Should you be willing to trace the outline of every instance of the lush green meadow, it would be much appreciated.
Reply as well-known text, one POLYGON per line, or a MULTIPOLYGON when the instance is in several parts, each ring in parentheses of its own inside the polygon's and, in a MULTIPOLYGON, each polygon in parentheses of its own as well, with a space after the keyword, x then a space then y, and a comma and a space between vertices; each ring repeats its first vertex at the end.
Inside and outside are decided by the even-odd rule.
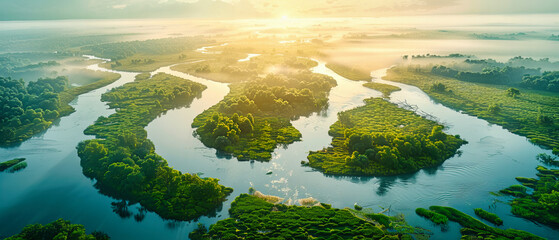
POLYGON ((247 194, 242 194, 233 201, 229 211, 230 218, 218 221, 207 229, 202 225, 188 236, 193 240, 206 239, 385 239, 413 239, 409 233, 403 233, 393 230, 400 221, 397 217, 391 217, 381 214, 367 214, 352 210, 331 208, 329 204, 318 203, 314 206, 309 207, 278 204, 271 203, 262 198, 247 194))
POLYGON ((553 119, 559 119, 559 96, 554 93, 530 90, 520 89, 518 94, 511 95, 508 91, 509 87, 505 85, 494 85, 466 82, 452 78, 439 76, 403 67, 396 67, 389 70, 384 79, 413 85, 418 87, 427 93, 435 100, 454 109, 463 111, 468 114, 482 118, 491 123, 500 125, 512 132, 527 137, 534 143, 550 148, 559 147, 559 123, 553 119), (432 86, 440 85, 445 87, 441 90, 432 86))

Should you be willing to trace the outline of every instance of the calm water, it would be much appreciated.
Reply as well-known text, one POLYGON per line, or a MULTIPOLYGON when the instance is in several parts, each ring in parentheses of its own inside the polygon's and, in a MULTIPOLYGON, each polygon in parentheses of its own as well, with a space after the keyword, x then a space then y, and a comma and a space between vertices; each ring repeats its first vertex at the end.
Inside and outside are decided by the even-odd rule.
MULTIPOLYGON (((157 151, 177 170, 221 179, 220 183, 236 189, 216 217, 202 217, 198 221, 208 225, 228 216, 227 210, 235 197, 253 187, 264 193, 284 197, 286 201, 312 197, 339 208, 352 207, 354 203, 380 211, 382 207, 391 207, 390 214, 404 213, 411 224, 432 230, 436 235, 432 239, 459 239, 459 226, 452 223, 445 233, 429 222, 415 215, 414 208, 435 205, 451 206, 473 215, 473 208, 480 207, 486 209, 496 201, 490 193, 515 183, 515 176, 535 177, 537 162, 534 155, 546 151, 529 143, 526 138, 514 135, 498 126, 489 124, 485 121, 456 112, 432 101, 425 93, 414 87, 382 80, 385 69, 371 73, 376 81, 397 85, 403 90, 393 93, 390 100, 397 103, 405 101, 417 106, 419 110, 434 116, 448 126, 447 133, 460 135, 470 143, 460 149, 464 154, 449 159, 439 167, 404 176, 372 178, 326 176, 307 167, 300 167, 300 161, 305 159, 309 150, 317 150, 327 146, 332 139, 326 134, 330 125, 335 122, 337 112, 360 106, 365 98, 381 96, 379 92, 362 87, 361 83, 348 80, 335 74, 321 63, 312 71, 333 76, 339 85, 331 90, 328 111, 293 121, 294 126, 302 132, 303 140, 276 150, 271 161, 266 163, 248 161, 244 162, 216 156, 215 150, 206 148, 193 135, 193 130, 190 126, 194 117, 223 98, 229 92, 228 85, 190 76, 164 67, 154 72, 163 72, 205 84, 209 88, 187 108, 171 110, 148 125, 148 138, 154 142, 157 151)), ((107 116, 114 112, 100 101, 100 95, 109 89, 133 80, 136 73, 119 72, 123 78, 109 86, 80 96, 72 104, 77 111, 43 133, 15 147, 0 149, 1 159, 26 157, 30 167, 15 174, 0 173, 0 237, 13 234, 29 223, 44 223, 63 218, 85 225, 88 231, 102 230, 115 239, 186 239, 189 232, 196 227, 196 222, 179 222, 163 220, 155 214, 149 212, 141 222, 131 216, 124 219, 113 212, 110 204, 116 200, 98 193, 91 181, 83 176, 75 148, 78 142, 90 138, 81 132, 99 116, 107 116)), ((557 239, 558 232, 512 216, 507 204, 497 203, 495 210, 505 221, 503 228, 515 228, 525 230, 552 239, 557 239)), ((133 215, 139 213, 137 205, 127 207, 133 215)))

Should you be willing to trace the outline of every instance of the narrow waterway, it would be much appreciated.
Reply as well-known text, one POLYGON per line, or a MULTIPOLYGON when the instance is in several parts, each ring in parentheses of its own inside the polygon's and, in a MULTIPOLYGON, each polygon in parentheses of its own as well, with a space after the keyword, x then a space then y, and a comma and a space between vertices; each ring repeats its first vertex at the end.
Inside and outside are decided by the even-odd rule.
MULTIPOLYGON (((461 147, 462 155, 451 158, 438 167, 403 176, 374 178, 354 177, 330 177, 299 164, 305 159, 309 150, 318 150, 329 145, 331 138, 327 133, 330 125, 335 122, 338 112, 362 105, 365 98, 382 96, 379 92, 362 87, 362 83, 348 80, 334 73, 320 62, 313 72, 329 75, 336 79, 339 85, 331 90, 328 111, 291 122, 302 134, 302 141, 276 149, 270 162, 239 161, 235 159, 218 157, 215 150, 207 148, 193 135, 192 121, 199 113, 219 102, 229 91, 228 85, 195 77, 163 67, 153 73, 163 72, 204 84, 209 87, 188 107, 171 110, 153 121, 146 128, 149 138, 154 142, 157 153, 166 158, 170 166, 183 172, 198 173, 204 177, 221 178, 220 184, 236 189, 216 217, 201 217, 198 222, 208 225, 228 216, 227 210, 235 197, 253 187, 266 194, 276 195, 293 200, 312 197, 339 208, 352 207, 354 203, 380 211, 382 207, 391 207, 390 214, 404 213, 411 224, 432 230, 436 235, 431 239, 459 239, 459 226, 453 223, 445 233, 414 213, 415 208, 436 205, 452 206, 471 215, 476 207, 488 208, 496 199, 490 193, 515 183, 514 176, 534 177, 536 164, 535 155, 546 151, 528 142, 526 138, 518 136, 485 121, 456 112, 432 101, 425 93, 415 87, 381 80, 386 70, 375 71, 372 75, 376 81, 399 86, 402 90, 392 94, 389 99, 395 103, 406 101, 448 125, 447 133, 460 135, 470 143, 461 147)), ((2 159, 26 157, 29 164, 27 169, 14 174, 0 173, 0 223, 0 237, 14 234, 27 224, 38 222, 46 223, 61 217, 85 225, 88 231, 102 230, 115 239, 186 239, 189 232, 196 227, 197 222, 177 222, 163 220, 154 213, 147 213, 143 219, 133 217, 138 211, 138 205, 128 206, 131 215, 122 217, 114 213, 111 207, 112 198, 99 194, 92 181, 84 177, 75 148, 78 142, 92 137, 83 135, 83 130, 101 116, 107 116, 113 113, 100 99, 100 95, 112 88, 134 80, 135 73, 118 72, 123 78, 108 86, 82 95, 70 104, 76 108, 76 112, 64 118, 45 132, 15 147, 0 149, 2 159)), ((525 230, 552 239, 557 239, 558 232, 511 215, 509 205, 496 203, 496 211, 505 221, 503 228, 515 228, 525 230)), ((110 71, 94 65, 90 69, 110 71)))

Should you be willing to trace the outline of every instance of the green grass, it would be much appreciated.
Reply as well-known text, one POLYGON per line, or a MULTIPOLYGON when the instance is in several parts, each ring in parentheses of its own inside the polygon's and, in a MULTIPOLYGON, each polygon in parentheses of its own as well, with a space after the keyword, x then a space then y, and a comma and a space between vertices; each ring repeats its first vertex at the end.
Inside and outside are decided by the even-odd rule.
POLYGON ((26 160, 25 158, 17 158, 3 162, 0 163, 0 172, 2 172, 9 168, 18 164, 26 160))
POLYGON ((510 203, 512 213, 517 216, 535 221, 555 228, 559 227, 559 170, 551 170, 541 166, 537 166, 539 179, 529 178, 525 178, 519 177, 515 179, 523 185, 514 185, 499 191, 501 193, 515 197, 510 203), (528 191, 528 188, 532 189, 534 191, 528 191))
POLYGON ((553 93, 520 89, 521 95, 515 98, 507 96, 506 91, 509 87, 501 85, 492 85, 463 82, 452 78, 442 77, 427 73, 414 71, 401 67, 396 67, 389 70, 383 79, 417 86, 437 101, 449 107, 486 120, 491 123, 500 125, 514 133, 529 138, 533 143, 550 148, 559 146, 559 121, 549 125, 544 125, 537 123, 538 109, 541 109, 541 114, 559 120, 559 95, 553 93), (447 91, 441 92, 430 88, 436 83, 443 83, 447 91), (497 111, 491 111, 497 105, 497 111))
MULTIPOLYGON (((270 203, 263 199, 247 194, 242 194, 233 201, 229 210, 230 218, 218 221, 207 230, 203 226, 189 235, 193 240, 204 239, 412 239, 410 235, 396 232, 388 232, 385 226, 371 219, 357 217, 348 209, 325 208, 321 206, 305 207, 270 203)), ((394 219, 386 216, 379 221, 389 225, 394 219)))
POLYGON ((350 80, 359 81, 371 81, 371 77, 369 72, 361 70, 362 69, 353 68, 345 65, 334 63, 328 63, 327 62, 326 67, 330 69, 339 75, 350 80))
POLYGON ((389 97, 389 95, 393 92, 401 90, 399 87, 386 84, 371 82, 367 82, 369 83, 364 83, 363 86, 369 88, 380 91, 382 94, 383 92, 383 97, 389 97))
POLYGON ((498 217, 498 215, 489 212, 480 208, 475 208, 474 211, 477 216, 494 224, 499 226, 503 224, 503 223, 502 219, 498 217))
POLYGON ((14 173, 22 170, 26 168, 27 167, 27 163, 26 162, 23 162, 19 163, 15 165, 10 169, 9 170, 10 173, 14 173))
POLYGON ((193 220, 203 215, 214 214, 232 190, 218 184, 219 179, 209 178, 201 178, 195 174, 182 173, 169 167, 165 159, 155 153, 154 144, 147 138, 147 134, 144 128, 153 120, 169 109, 187 106, 207 87, 200 84, 166 74, 160 73, 147 80, 143 74, 133 82, 114 89, 102 95, 102 100, 107 101, 110 107, 117 111, 108 117, 99 117, 95 124, 90 126, 85 130, 85 134, 94 135, 99 139, 83 141, 78 146, 78 153, 80 157, 84 175, 97 181, 95 185, 103 193, 113 197, 133 202, 138 202, 149 211, 153 211, 165 219, 186 220, 193 220))
POLYGON ((530 233, 524 231, 513 229, 502 230, 502 229, 491 227, 472 217, 453 208, 440 206, 432 206, 428 208, 434 212, 445 216, 451 221, 457 222, 464 228, 460 230, 462 234, 466 239, 508 239, 539 240, 544 238, 539 237, 530 233))
POLYGON ((455 154, 460 146, 467 142, 456 136, 448 135, 442 132, 442 126, 433 121, 420 117, 413 112, 399 107, 380 98, 372 98, 364 101, 367 105, 339 113, 338 121, 330 127, 329 135, 333 136, 332 147, 327 148, 320 151, 312 152, 308 155, 309 165, 327 174, 340 175, 357 175, 361 176, 392 175, 414 172, 426 167, 438 165, 455 154))
POLYGON ((416 210, 416 214, 417 214, 428 219, 434 223, 438 225, 443 224, 447 224, 448 220, 448 218, 444 215, 438 213, 422 208, 417 208, 416 210))

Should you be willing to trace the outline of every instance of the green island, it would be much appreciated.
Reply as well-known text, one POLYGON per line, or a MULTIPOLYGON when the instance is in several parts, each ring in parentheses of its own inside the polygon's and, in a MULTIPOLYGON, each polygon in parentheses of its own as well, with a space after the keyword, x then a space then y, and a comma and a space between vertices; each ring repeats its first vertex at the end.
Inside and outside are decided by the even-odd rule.
POLYGON ((489 226, 478 220, 462 212, 450 207, 438 206, 430 206, 429 210, 421 208, 419 215, 424 216, 429 215, 437 217, 426 217, 438 224, 438 223, 434 221, 442 219, 441 215, 451 221, 459 223, 463 228, 459 231, 462 235, 462 239, 470 240, 477 239, 507 239, 514 240, 518 239, 529 240, 541 240, 545 239, 524 231, 513 229, 507 229, 505 230, 489 226))
POLYGON ((401 90, 399 87, 386 84, 379 83, 373 82, 367 82, 369 83, 364 83, 363 86, 371 89, 376 90, 381 92, 385 98, 389 97, 391 93, 397 91, 401 90))
MULTIPOLYGON (((222 50, 220 54, 205 54, 212 58, 199 62, 177 65, 171 69, 221 82, 231 82, 229 94, 221 101, 196 117, 191 126, 197 128, 196 132, 200 139, 205 145, 234 156, 240 160, 249 160, 268 161, 272 158, 271 154, 278 145, 286 145, 300 140, 302 134, 292 126, 290 120, 324 110, 328 103, 328 94, 331 88, 337 84, 333 78, 325 75, 312 73, 307 69, 316 66, 317 62, 304 58, 298 58, 293 55, 300 46, 284 49, 285 54, 264 54, 252 58, 248 61, 238 62, 239 57, 247 56, 243 52, 247 50, 245 45, 218 47, 215 51, 222 50)), ((262 45, 255 45, 256 49, 262 45)))
POLYGON ((109 84, 119 79, 121 75, 114 73, 104 73, 96 72, 100 77, 93 82, 83 86, 75 87, 69 87, 68 77, 42 78, 27 84, 21 79, 17 80, 9 78, 0 77, 0 100, 3 104, 0 114, 0 145, 6 145, 18 143, 30 138, 35 134, 45 130, 51 126, 52 122, 75 111, 75 109, 68 104, 79 95, 109 84))
POLYGON ((446 134, 442 131, 443 127, 435 122, 424 118, 411 111, 400 108, 396 105, 379 98, 370 98, 365 100, 365 106, 338 113, 338 120, 330 127, 329 135, 333 137, 332 146, 319 151, 311 151, 308 156, 308 163, 304 163, 327 174, 338 175, 346 175, 369 176, 392 175, 415 172, 423 168, 437 165, 456 154, 459 147, 467 142, 459 137, 446 134))
POLYGON ((8 171, 13 173, 14 172, 21 170, 27 167, 27 163, 23 161, 27 160, 24 158, 17 158, 3 162, 0 162, 0 172, 2 172, 8 169, 10 169, 8 171))
POLYGON ((207 87, 200 84, 166 74, 160 73, 149 78, 149 74, 140 74, 134 82, 126 84, 102 95, 102 100, 107 102, 117 112, 107 117, 99 117, 96 122, 85 130, 86 134, 95 135, 98 139, 88 140, 80 143, 77 148, 80 157, 84 175, 97 181, 95 185, 100 191, 113 197, 134 202, 138 202, 148 210, 153 211, 165 219, 188 220, 196 219, 202 215, 215 213, 216 210, 233 190, 218 184, 219 179, 209 178, 201 178, 197 175, 182 173, 169 167, 165 159, 155 153, 153 143, 148 139, 144 127, 159 115, 170 109, 186 106, 207 87))
POLYGON ((13 236, 5 238, 4 240, 56 240, 62 239, 71 240, 109 240, 110 238, 107 234, 99 231, 95 231, 90 234, 86 234, 86 230, 84 226, 77 224, 73 224, 69 221, 59 219, 45 225, 39 224, 31 224, 24 227, 21 232, 13 236))
POLYGON ((522 184, 520 185, 513 185, 500 191, 500 193, 515 197, 509 202, 512 207, 511 211, 514 215, 541 223, 555 228, 559 227, 559 170, 554 170, 548 169, 542 166, 538 166, 536 170, 540 173, 537 173, 538 179, 533 178, 517 177, 516 180, 522 184), (533 191, 528 191, 530 187, 533 191))
POLYGON ((339 209, 333 208, 328 204, 320 203, 314 200, 312 205, 302 206, 297 206, 274 203, 277 199, 266 195, 252 194, 242 194, 233 201, 229 210, 230 218, 221 220, 207 228, 200 224, 198 228, 188 235, 192 240, 211 239, 381 239, 385 240, 392 239, 413 239, 412 235, 423 235, 415 229, 407 225, 401 216, 391 217, 381 214, 367 212, 348 209, 339 209))
MULTIPOLYGON (((482 80, 468 81, 433 73, 441 70, 441 66, 436 66, 431 69, 411 66, 398 66, 389 69, 384 79, 417 86, 435 100, 449 107, 486 120, 491 123, 500 125, 511 132, 529 138, 531 142, 549 148, 559 148, 559 122, 553 121, 559 117, 559 95, 547 91, 529 90, 518 85, 522 80, 521 73, 515 73, 515 78, 502 78, 511 80, 501 81, 497 84, 491 81, 495 75, 489 72, 471 73, 467 75, 475 75, 482 80)), ((525 81, 529 76, 524 76, 525 81)), ((510 70, 504 72, 516 72, 510 70)))
POLYGON ((475 208, 474 211, 477 216, 481 218, 494 224, 499 226, 503 224, 503 223, 502 219, 495 214, 487 211, 481 208, 475 208))
POLYGON ((371 81, 371 77, 369 72, 359 69, 340 64, 331 62, 326 64, 326 67, 330 69, 336 73, 337 74, 344 77, 344 78, 355 81, 365 81, 369 82, 371 81))
POLYGON ((434 223, 438 225, 447 224, 448 222, 448 217, 445 216, 445 215, 423 208, 417 208, 415 211, 417 215, 421 216, 428 219, 434 223))

